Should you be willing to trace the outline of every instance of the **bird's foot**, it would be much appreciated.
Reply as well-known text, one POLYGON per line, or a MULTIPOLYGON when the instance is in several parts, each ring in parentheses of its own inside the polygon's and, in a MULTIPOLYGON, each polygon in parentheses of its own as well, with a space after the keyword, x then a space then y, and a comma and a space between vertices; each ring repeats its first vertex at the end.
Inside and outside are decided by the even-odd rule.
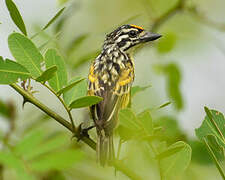
POLYGON ((77 137, 77 141, 79 141, 84 137, 88 137, 89 139, 89 136, 88 131, 95 127, 94 125, 87 128, 82 128, 82 124, 84 123, 81 123, 78 127, 78 131, 76 137, 77 137))

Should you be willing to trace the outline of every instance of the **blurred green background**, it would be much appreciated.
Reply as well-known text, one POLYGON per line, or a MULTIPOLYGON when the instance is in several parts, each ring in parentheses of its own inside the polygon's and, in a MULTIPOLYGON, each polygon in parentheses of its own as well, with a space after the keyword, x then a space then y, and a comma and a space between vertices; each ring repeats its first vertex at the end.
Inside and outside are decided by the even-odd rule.
MULTIPOLYGON (((90 62, 97 56, 101 48, 105 35, 120 25, 130 23, 142 26, 146 29, 155 31, 163 35, 160 40, 143 48, 135 54, 135 66, 136 76, 134 85, 144 86, 151 85, 151 87, 133 97, 132 109, 137 113, 149 108, 154 124, 162 127, 163 131, 158 138, 166 141, 169 145, 179 140, 187 142, 192 148, 192 158, 191 163, 183 175, 178 175, 175 179, 217 180, 221 178, 215 166, 212 162, 204 146, 196 139, 194 130, 199 127, 204 117, 204 105, 225 112, 224 100, 225 78, 225 21, 225 0, 113 0, 109 1, 103 0, 82 1, 76 0, 21 1, 14 0, 22 15, 27 27, 29 36, 37 33, 60 8, 67 7, 62 15, 47 31, 43 32, 33 40, 38 47, 45 45, 41 50, 44 54, 47 48, 56 47, 64 58, 69 72, 69 77, 78 76, 87 77, 90 62), (173 102, 168 106, 159 110, 155 109, 168 101, 173 102)), ((71 135, 65 129, 31 105, 27 104, 22 110, 22 98, 8 86, 0 85, 0 107, 13 110, 14 117, 2 114, 0 118, 0 133, 3 138, 10 129, 12 132, 8 141, 10 145, 20 144, 18 152, 27 154, 27 158, 35 156, 41 152, 35 152, 41 145, 44 152, 52 151, 63 161, 59 167, 52 166, 48 169, 42 168, 45 161, 52 161, 47 158, 48 154, 42 155, 43 163, 33 165, 37 170, 34 175, 39 179, 97 179, 129 179, 119 172, 115 177, 113 168, 103 168, 97 165, 95 159, 95 152, 91 150, 82 143, 76 143, 76 139, 70 139, 71 135), (72 150, 77 151, 76 156, 71 157, 72 150)), ((126 144, 126 153, 133 157, 129 166, 145 179, 159 179, 157 165, 152 156, 146 155, 147 151, 145 145, 135 141, 126 144)), ((8 49, 7 41, 8 35, 16 29, 11 20, 5 5, 4 1, 0 1, 0 55, 4 57, 12 57, 8 49)), ((36 97, 62 115, 67 116, 58 100, 44 88, 34 83, 34 89, 40 90, 36 97)), ((29 171, 29 167, 13 170, 16 160, 9 158, 8 166, 4 168, 4 180, 18 179, 16 172, 29 171)), ((87 109, 72 110, 76 123, 85 121, 89 118, 87 109)), ((92 137, 96 136, 93 130, 92 137)), ((0 148, 4 148, 3 142, 0 148)), ((0 153, 0 156, 8 156, 0 153)), ((20 176, 26 179, 30 177, 20 176)))

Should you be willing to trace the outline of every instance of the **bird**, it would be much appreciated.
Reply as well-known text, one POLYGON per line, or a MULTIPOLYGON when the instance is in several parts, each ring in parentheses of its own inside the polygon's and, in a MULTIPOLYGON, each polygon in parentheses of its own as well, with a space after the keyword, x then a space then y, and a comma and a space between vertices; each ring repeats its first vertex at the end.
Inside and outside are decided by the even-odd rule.
POLYGON ((91 116, 94 122, 94 126, 96 127, 97 139, 96 151, 97 153, 97 161, 103 166, 108 165, 115 160, 113 138, 114 131, 118 125, 118 114, 120 110, 127 107, 130 101, 131 95, 130 95, 132 84, 135 78, 133 54, 134 50, 138 46, 157 39, 161 37, 160 34, 148 32, 143 28, 139 26, 131 24, 127 24, 119 27, 110 33, 106 35, 100 54, 97 57, 91 64, 88 76, 88 96, 97 96, 102 97, 102 101, 97 104, 93 105, 89 108, 91 116))

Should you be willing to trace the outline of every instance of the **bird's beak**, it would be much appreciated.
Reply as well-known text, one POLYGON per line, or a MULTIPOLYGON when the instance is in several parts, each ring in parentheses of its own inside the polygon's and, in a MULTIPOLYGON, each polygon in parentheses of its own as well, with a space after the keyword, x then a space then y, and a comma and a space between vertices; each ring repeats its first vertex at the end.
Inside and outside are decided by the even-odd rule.
POLYGON ((148 32, 147 32, 140 38, 142 42, 146 42, 153 41, 161 37, 162 35, 154 33, 148 32))

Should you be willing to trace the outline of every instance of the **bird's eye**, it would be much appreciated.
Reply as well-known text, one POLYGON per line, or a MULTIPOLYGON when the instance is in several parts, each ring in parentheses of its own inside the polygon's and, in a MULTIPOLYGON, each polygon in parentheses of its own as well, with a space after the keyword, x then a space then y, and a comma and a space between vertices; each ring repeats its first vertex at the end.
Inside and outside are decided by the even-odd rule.
POLYGON ((129 32, 129 37, 133 37, 132 38, 137 36, 137 31, 133 30, 129 32))

